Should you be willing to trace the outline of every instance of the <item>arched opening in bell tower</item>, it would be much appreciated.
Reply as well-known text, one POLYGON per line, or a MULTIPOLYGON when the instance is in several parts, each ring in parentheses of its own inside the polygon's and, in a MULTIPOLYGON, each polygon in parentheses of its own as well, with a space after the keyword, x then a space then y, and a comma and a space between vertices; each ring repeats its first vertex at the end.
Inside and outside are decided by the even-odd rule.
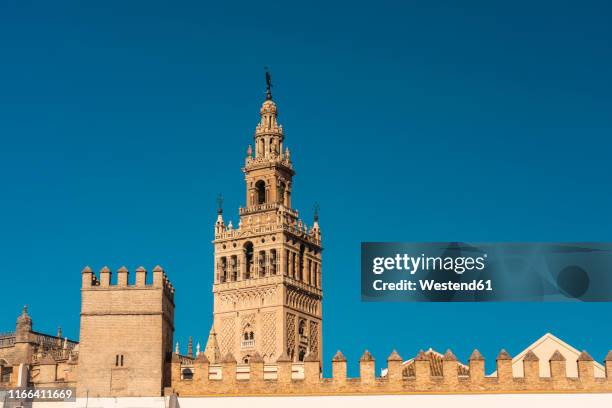
POLYGON ((253 269, 253 246, 252 242, 249 241, 244 244, 245 264, 245 274, 244 279, 249 279, 251 276, 253 269))
POLYGON ((264 277, 266 276, 266 272, 267 262, 268 261, 266 252, 262 250, 263 251, 259 251, 258 258, 258 266, 259 270, 258 277, 264 277))
POLYGON ((219 279, 220 283, 224 283, 228 280, 227 267, 227 258, 222 256, 219 260, 219 269, 220 271, 219 275, 219 279))
POLYGON ((263 180, 259 180, 255 185, 256 191, 257 204, 264 204, 266 201, 266 186, 264 181, 263 180))
POLYGON ((276 249, 271 249, 270 252, 269 260, 270 268, 270 275, 276 275, 277 273, 277 256, 276 249))
POLYGON ((301 243, 300 248, 299 256, 298 269, 298 280, 303 281, 304 279, 304 261, 305 245, 301 243))
POLYGON ((285 198, 286 184, 283 182, 282 181, 279 185, 278 190, 278 197, 277 202, 281 204, 285 204, 285 198))

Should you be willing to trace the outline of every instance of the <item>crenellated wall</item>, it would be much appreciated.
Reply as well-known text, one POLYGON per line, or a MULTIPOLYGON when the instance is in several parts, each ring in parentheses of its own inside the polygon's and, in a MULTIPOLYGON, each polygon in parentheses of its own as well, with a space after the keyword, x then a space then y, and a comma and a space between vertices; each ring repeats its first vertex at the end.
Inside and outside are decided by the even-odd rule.
POLYGON ((237 364, 233 356, 227 355, 220 365, 211 365, 203 354, 199 355, 189 368, 192 374, 189 379, 183 378, 181 362, 177 357, 172 361, 172 387, 165 390, 166 396, 175 391, 179 396, 249 395, 323 395, 433 393, 547 393, 551 392, 570 393, 612 393, 612 350, 605 358, 606 378, 594 377, 594 360, 584 351, 577 361, 579 377, 566 377, 565 361, 557 352, 550 358, 551 377, 540 377, 538 367, 540 362, 535 354, 531 353, 523 360, 525 376, 515 378, 512 373, 512 359, 503 349, 496 359, 497 376, 485 376, 483 357, 476 350, 470 358, 468 374, 459 374, 465 371, 458 369, 459 362, 450 351, 444 355, 441 375, 432 375, 433 370, 430 361, 422 351, 413 359, 414 368, 413 375, 404 375, 401 357, 394 351, 386 361, 387 370, 385 377, 376 377, 375 359, 367 351, 360 360, 360 378, 347 378, 347 360, 339 351, 332 361, 332 378, 321 378, 320 362, 313 358, 308 358, 302 363, 293 363, 282 358, 274 365, 266 364, 254 357, 248 365, 237 364))

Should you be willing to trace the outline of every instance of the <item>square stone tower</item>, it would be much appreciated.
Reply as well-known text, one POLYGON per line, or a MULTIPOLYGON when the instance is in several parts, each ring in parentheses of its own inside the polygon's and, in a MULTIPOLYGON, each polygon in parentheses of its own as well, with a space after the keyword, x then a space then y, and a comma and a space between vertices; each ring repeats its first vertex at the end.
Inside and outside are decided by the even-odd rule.
POLYGON ((136 270, 135 284, 128 284, 128 271, 124 266, 117 271, 117 283, 111 283, 111 271, 106 267, 102 268, 98 280, 90 268, 86 267, 82 272, 82 293, 77 391, 78 397, 118 396, 161 396, 164 387, 170 386, 170 366, 174 327, 174 290, 161 267, 157 266, 153 271, 152 285, 146 283, 146 270, 141 267, 136 270))
POLYGON ((298 212, 291 207, 292 179, 295 174, 288 149, 283 150, 284 136, 282 126, 277 123, 277 109, 268 86, 267 97, 260 110, 261 119, 256 128, 254 139, 255 150, 249 145, 243 170, 246 184, 246 206, 239 209, 240 221, 237 229, 223 222, 221 202, 215 227, 214 252, 214 321, 207 349, 209 359, 215 355, 225 356, 230 352, 239 362, 246 363, 257 352, 266 362, 275 362, 282 354, 295 361, 301 361, 309 353, 317 354, 320 362, 322 346, 321 329, 322 313, 321 260, 321 234, 316 213, 312 227, 308 228, 298 217, 298 212), (218 353, 212 352, 212 348, 218 348, 218 353))

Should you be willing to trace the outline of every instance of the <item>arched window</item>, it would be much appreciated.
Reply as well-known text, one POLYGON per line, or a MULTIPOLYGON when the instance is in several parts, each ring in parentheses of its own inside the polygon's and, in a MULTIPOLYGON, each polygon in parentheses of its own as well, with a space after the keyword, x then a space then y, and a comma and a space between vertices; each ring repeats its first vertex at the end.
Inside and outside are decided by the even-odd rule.
POLYGON ((266 275, 266 267, 267 259, 266 255, 267 255, 265 251, 259 251, 258 258, 259 273, 258 277, 265 277, 266 275))
POLYGON ((266 201, 266 188, 265 183, 263 180, 259 180, 255 185, 257 194, 257 204, 264 204, 266 201))
POLYGON ((277 250, 274 249, 270 250, 270 257, 269 261, 270 265, 270 274, 272 275, 276 275, 277 273, 277 258, 276 251, 277 250))
POLYGON ((0 360, 0 382, 4 383, 8 383, 11 381, 11 377, 13 370, 12 366, 9 366, 6 360, 0 360), (4 361, 4 363, 1 362, 4 361))
POLYGON ((186 368, 182 370, 182 376, 183 380, 192 380, 193 378, 193 372, 190 368, 186 368))
POLYGON ((227 259, 226 257, 225 257, 221 257, 219 261, 220 277, 220 282, 223 283, 227 281, 228 281, 227 259))
POLYGON ((285 203, 285 199, 284 201, 285 196, 286 184, 283 182, 282 181, 279 185, 278 190, 278 195, 277 202, 283 204, 285 203))
POLYGON ((304 278, 303 274, 304 270, 304 259, 305 245, 301 243, 300 248, 299 256, 298 269, 298 280, 302 281, 304 278))
POLYGON ((304 336, 305 334, 305 328, 306 324, 304 320, 300 320, 298 330, 299 335, 304 336))
POLYGON ((308 258, 307 265, 307 283, 311 285, 313 285, 312 268, 312 261, 309 259, 308 258))
POLYGON ((253 246, 252 242, 246 242, 244 245, 245 260, 245 264, 244 279, 249 279, 251 276, 253 269, 253 246))
POLYGON ((230 259, 231 274, 230 276, 232 281, 236 281, 238 277, 238 260, 236 255, 232 255, 230 259))
POLYGON ((250 323, 248 323, 243 327, 243 331, 241 345, 241 349, 251 349, 255 347, 255 343, 254 334, 253 328, 250 323))

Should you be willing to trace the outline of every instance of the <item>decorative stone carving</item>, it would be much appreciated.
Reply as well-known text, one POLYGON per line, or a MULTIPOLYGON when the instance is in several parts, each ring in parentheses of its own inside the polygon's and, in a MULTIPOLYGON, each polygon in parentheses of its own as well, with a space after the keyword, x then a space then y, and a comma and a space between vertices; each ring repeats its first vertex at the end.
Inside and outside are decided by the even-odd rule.
POLYGON ((263 325, 262 334, 263 337, 262 342, 262 347, 263 355, 264 359, 271 362, 275 362, 276 352, 276 324, 277 312, 268 312, 262 314, 262 327, 263 325))
POLYGON ((220 347, 221 355, 225 355, 230 352, 234 352, 235 338, 235 319, 231 317, 221 319, 220 343, 219 345, 220 347))
POLYGON ((309 345, 310 353, 313 354, 317 354, 318 356, 319 350, 319 326, 318 322, 312 321, 310 321, 309 336, 309 345))
POLYGON ((291 313, 287 313, 286 321, 287 335, 287 353, 291 358, 295 354, 296 348, 296 315, 291 313))

